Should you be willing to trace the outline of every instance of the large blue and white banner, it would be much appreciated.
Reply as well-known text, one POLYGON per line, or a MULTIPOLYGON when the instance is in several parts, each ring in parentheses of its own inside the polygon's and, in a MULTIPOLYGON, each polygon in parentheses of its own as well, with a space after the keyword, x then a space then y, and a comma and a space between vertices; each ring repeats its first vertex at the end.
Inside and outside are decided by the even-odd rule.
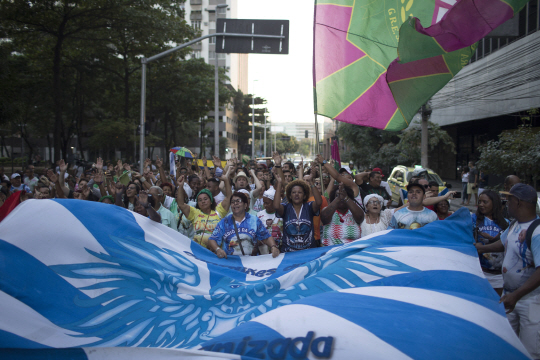
POLYGON ((385 231, 345 245, 282 254, 274 259, 271 255, 222 259, 171 229, 132 212, 112 205, 76 200, 28 200, 17 207, 0 225, 0 358, 143 359, 177 358, 278 359, 350 359, 354 358, 377 359, 525 359, 529 356, 509 325, 497 295, 483 276, 473 242, 470 215, 464 208, 447 220, 434 222, 420 229, 385 231))

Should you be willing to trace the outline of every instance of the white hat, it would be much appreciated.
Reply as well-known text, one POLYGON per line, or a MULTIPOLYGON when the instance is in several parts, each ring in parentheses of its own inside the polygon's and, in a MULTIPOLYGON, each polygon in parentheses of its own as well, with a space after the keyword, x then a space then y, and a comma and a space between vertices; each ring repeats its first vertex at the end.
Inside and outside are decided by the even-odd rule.
POLYGON ((235 183, 237 179, 237 178, 242 177, 246 178, 247 181, 248 179, 248 178, 246 174, 242 171, 241 171, 234 177, 233 182, 235 183))
POLYGON ((237 192, 243 193, 247 195, 249 199, 250 194, 249 191, 248 191, 245 189, 239 189, 241 190, 237 190, 237 192))
POLYGON ((265 197, 271 200, 274 200, 275 194, 276 193, 275 189, 271 188, 270 188, 263 193, 263 197, 265 197))
POLYGON ((17 173, 13 173, 11 176, 11 179, 13 179, 17 177, 21 177, 21 175, 17 173))
POLYGON ((370 199, 375 198, 382 204, 384 203, 384 199, 379 195, 375 194, 368 194, 364 199, 364 206, 368 206, 367 205, 370 199))

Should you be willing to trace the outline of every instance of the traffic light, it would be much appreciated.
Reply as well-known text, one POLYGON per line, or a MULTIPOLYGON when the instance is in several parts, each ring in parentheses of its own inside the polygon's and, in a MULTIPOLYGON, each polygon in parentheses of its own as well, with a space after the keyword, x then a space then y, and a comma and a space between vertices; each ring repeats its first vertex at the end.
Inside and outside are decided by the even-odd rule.
POLYGON ((306 138, 310 137, 307 135, 309 135, 309 131, 307 130, 305 130, 305 138, 306 138))
MULTIPOLYGON (((149 130, 148 126, 145 126, 145 136, 148 136, 150 133, 150 128, 149 130)), ((141 126, 139 124, 137 127, 136 133, 137 135, 141 135, 141 131, 140 130, 141 126)))

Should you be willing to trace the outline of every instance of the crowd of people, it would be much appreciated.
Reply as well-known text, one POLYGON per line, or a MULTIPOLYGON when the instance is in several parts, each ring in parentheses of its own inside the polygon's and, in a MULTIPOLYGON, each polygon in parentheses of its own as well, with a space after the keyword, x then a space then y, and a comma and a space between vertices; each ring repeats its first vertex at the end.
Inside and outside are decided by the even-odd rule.
MULTIPOLYGON (((55 168, 45 169, 37 176, 33 165, 27 166, 24 172, 15 172, 8 177, 0 166, 0 221, 20 203, 28 199, 65 198, 99 202, 128 209, 174 230, 214 253, 217 257, 270 255, 276 257, 281 253, 348 243, 388 229, 416 229, 435 221, 443 221, 451 216, 449 199, 453 198, 455 192, 451 191, 440 197, 438 183, 431 183, 423 176, 413 176, 407 184, 407 203, 395 202, 379 168, 362 172, 338 167, 318 154, 312 163, 296 165, 282 159, 280 154, 274 153, 271 160, 243 164, 236 159, 228 159, 224 167, 220 158, 213 157, 213 166, 203 157, 201 167, 186 159, 169 172, 160 158, 144 161, 142 174, 134 170, 134 166, 119 161, 114 165, 99 158, 89 170, 70 167, 61 159, 55 168)), ((462 173, 465 206, 475 194, 476 212, 471 214, 475 244, 478 250, 481 268, 508 311, 510 322, 531 354, 540 357, 540 317, 529 313, 534 308, 540 314, 540 271, 536 271, 536 264, 540 264, 540 229, 536 209, 537 195, 535 190, 512 175, 505 180, 505 191, 483 190, 483 175, 471 164, 462 173)))

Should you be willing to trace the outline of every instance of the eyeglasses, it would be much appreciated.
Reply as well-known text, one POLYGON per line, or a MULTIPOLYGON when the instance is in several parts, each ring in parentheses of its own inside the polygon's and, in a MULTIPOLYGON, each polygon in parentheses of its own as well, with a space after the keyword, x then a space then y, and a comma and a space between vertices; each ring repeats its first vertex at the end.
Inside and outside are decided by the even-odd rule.
POLYGON ((241 204, 243 201, 241 199, 237 199, 235 200, 231 200, 231 204, 241 204))
POLYGON ((314 182, 315 187, 316 186, 319 186, 320 184, 320 182, 314 182))
POLYGON ((381 204, 381 202, 376 200, 371 200, 366 204, 370 205, 381 204))
POLYGON ((138 188, 134 187, 131 186, 126 189, 130 190, 135 190, 138 188))

